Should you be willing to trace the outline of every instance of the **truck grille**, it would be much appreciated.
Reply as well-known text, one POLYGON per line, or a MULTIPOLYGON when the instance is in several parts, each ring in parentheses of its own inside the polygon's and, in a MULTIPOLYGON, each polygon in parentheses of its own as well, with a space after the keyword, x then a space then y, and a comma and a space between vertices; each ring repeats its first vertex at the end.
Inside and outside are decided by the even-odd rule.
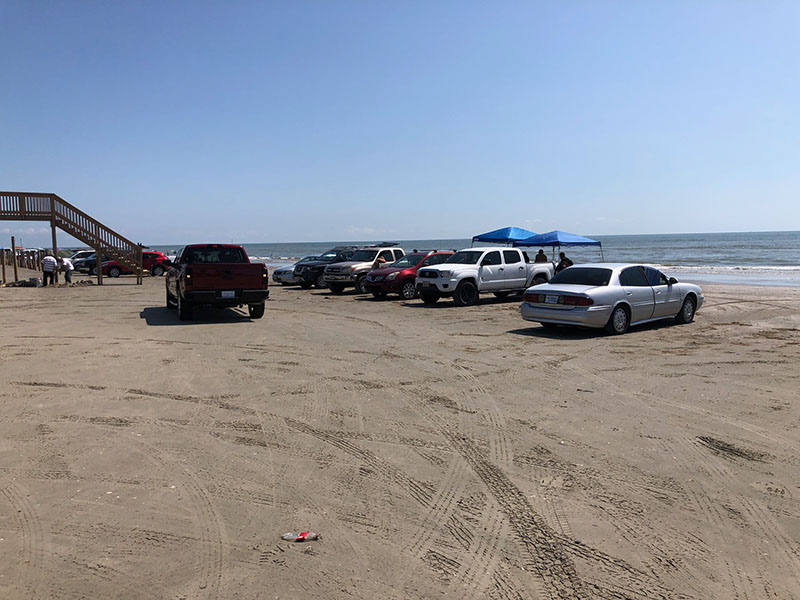
POLYGON ((430 278, 428 279, 437 278, 438 276, 438 271, 428 271, 422 270, 417 274, 421 278, 430 278))

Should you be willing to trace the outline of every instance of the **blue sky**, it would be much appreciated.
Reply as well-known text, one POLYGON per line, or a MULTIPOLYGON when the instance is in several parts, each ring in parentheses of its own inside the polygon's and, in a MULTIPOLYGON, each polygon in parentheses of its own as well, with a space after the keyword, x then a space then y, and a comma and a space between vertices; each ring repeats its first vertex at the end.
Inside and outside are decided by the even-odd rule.
MULTIPOLYGON (((0 190, 53 192, 135 241, 152 244, 216 241, 264 242, 369 239, 462 238, 508 224, 539 231, 559 229, 585 234, 800 230, 800 60, 800 2, 611 1, 493 2, 452 1, 128 2, 0 0, 0 63, 4 91, 0 98, 0 190)), ((26 245, 45 245, 50 235, 36 223, 0 222, 0 235, 23 234, 26 245)))

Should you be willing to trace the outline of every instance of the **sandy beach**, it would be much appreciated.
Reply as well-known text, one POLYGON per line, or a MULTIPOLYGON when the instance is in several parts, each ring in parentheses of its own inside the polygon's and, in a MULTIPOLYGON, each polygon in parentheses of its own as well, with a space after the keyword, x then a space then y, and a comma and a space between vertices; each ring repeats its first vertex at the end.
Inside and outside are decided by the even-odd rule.
POLYGON ((164 305, 163 279, 146 277, 141 287, 124 277, 99 287, 0 289, 0 599, 80 599, 447 598, 458 599, 800 599, 800 380, 800 288, 705 285, 706 302, 693 324, 641 326, 618 338, 574 329, 547 330, 519 318, 519 301, 484 300, 478 307, 458 308, 446 300, 434 306, 273 286, 264 318, 250 321, 244 311, 200 309, 193 322, 180 322, 164 305), (281 533, 319 531, 323 539, 302 544, 281 541, 281 533))

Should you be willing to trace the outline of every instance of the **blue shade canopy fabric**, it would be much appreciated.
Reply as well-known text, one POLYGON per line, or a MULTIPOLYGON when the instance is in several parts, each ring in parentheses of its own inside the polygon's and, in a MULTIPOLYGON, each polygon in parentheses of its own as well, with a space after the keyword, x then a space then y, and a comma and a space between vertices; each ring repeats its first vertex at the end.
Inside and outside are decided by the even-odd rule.
POLYGON ((601 242, 571 233, 556 230, 549 232, 531 236, 527 238, 513 242, 513 246, 601 246, 601 242))
POLYGON ((535 233, 525 229, 516 227, 506 227, 500 229, 477 235, 472 238, 473 243, 475 241, 506 244, 537 235, 535 233))

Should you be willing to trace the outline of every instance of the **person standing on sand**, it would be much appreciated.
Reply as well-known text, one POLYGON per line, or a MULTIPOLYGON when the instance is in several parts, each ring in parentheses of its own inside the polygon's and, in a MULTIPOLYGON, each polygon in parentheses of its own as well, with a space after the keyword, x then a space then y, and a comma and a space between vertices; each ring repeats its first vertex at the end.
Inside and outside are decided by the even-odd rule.
POLYGON ((55 271, 57 267, 57 262, 53 255, 49 253, 42 259, 43 281, 43 285, 45 288, 48 284, 48 279, 54 286, 55 282, 55 271))
POLYGON ((61 269, 64 273, 64 279, 66 283, 72 283, 71 277, 74 267, 70 259, 65 257, 66 258, 60 258, 59 261, 61 269))
POLYGON ((541 248, 535 256, 534 262, 536 263, 540 263, 547 262, 547 257, 544 252, 541 248))

